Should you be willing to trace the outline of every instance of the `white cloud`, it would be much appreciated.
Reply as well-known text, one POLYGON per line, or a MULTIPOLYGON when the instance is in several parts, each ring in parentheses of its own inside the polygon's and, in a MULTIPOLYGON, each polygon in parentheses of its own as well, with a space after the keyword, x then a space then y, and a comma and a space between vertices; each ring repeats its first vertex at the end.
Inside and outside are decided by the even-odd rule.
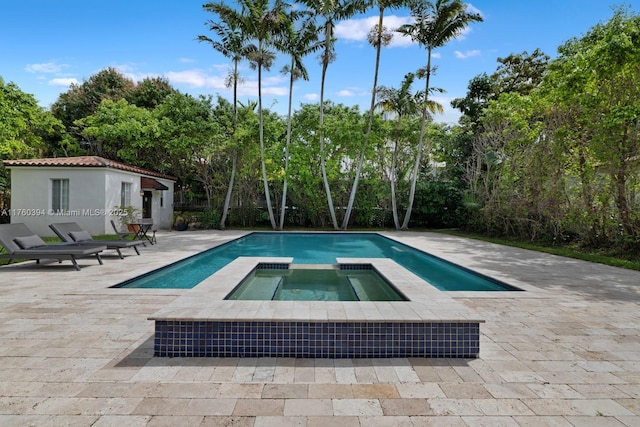
POLYGON ((138 67, 134 64, 114 64, 110 66, 114 68, 124 74, 130 73, 134 73, 137 68, 138 67))
POLYGON ((204 87, 214 89, 226 89, 225 82, 225 78, 221 76, 210 76, 201 70, 196 69, 192 70, 187 70, 175 72, 171 71, 166 73, 165 76, 172 84, 182 84, 194 87, 200 88, 204 87))
POLYGON ((189 58, 186 58, 182 57, 184 58, 179 58, 179 62, 184 63, 192 63, 197 62, 193 59, 189 58))
POLYGON ((47 62, 49 63, 31 64, 26 65, 26 71, 33 73, 59 73, 64 69, 69 67, 71 65, 65 64, 58 64, 54 62, 47 62))
MULTIPOLYGON (((369 32, 378 22, 378 16, 365 17, 367 18, 350 19, 340 22, 336 25, 335 30, 336 36, 340 39, 350 41, 367 42, 367 36, 369 32)), ((390 15, 384 17, 383 25, 389 30, 393 32, 393 39, 388 47, 406 47, 415 44, 410 37, 399 34, 395 30, 401 26, 406 24, 410 24, 414 20, 409 16, 402 16, 390 15)), ((456 36, 456 40, 464 40, 472 30, 471 26, 467 26, 456 36)), ((483 16, 482 12, 471 4, 468 4, 467 11, 471 13, 477 13, 483 16)))
POLYGON ((369 94, 370 94, 370 90, 361 88, 359 87, 348 87, 344 89, 337 92, 337 95, 343 97, 365 96, 369 94))
POLYGON ((465 27, 459 32, 455 38, 455 40, 462 41, 460 40, 465 40, 467 35, 472 31, 471 27, 467 26, 468 27, 465 27))
MULTIPOLYGON (((288 85, 282 83, 287 80, 284 76, 269 76, 263 77, 262 84, 262 96, 284 96, 288 94, 288 85)), ((258 97, 258 83, 254 75, 246 75, 242 84, 238 86, 238 95, 243 96, 247 96, 258 97)), ((214 80, 221 79, 223 86, 226 78, 226 74, 216 77, 215 75, 210 77, 214 80)), ((231 92, 231 88, 225 88, 223 90, 231 92)))
POLYGON ((61 87, 68 87, 72 84, 77 84, 80 82, 75 78, 56 78, 49 80, 48 85, 52 86, 61 87))
POLYGON ((465 52, 461 52, 456 50, 454 53, 455 53, 456 58, 460 59, 464 59, 475 56, 479 56, 481 54, 480 50, 469 50, 465 52))
MULTIPOLYGON (((231 89, 226 87, 226 73, 211 74, 200 69, 167 72, 164 76, 168 79, 171 84, 190 86, 192 88, 203 88, 219 92, 230 93, 231 89)), ((263 79, 262 84, 262 94, 268 96, 283 96, 288 94, 288 86, 281 83, 286 79, 281 76, 268 76, 263 79)), ((245 76, 245 82, 238 86, 238 96, 258 96, 257 80, 248 80, 245 76)))
POLYGON ((407 47, 413 45, 414 43, 409 36, 407 36, 397 33, 395 33, 392 41, 390 45, 390 47, 407 47))
POLYGON ((290 79, 286 76, 282 75, 273 75, 271 76, 263 77, 262 81, 263 85, 279 85, 284 83, 288 84, 289 80, 290 79))
MULTIPOLYGON (((287 87, 277 87, 273 86, 275 87, 263 87, 262 90, 262 94, 265 95, 270 96, 268 95, 275 96, 283 96, 288 95, 289 92, 287 87)), ((254 93, 257 97, 257 87, 254 93)))
MULTIPOLYGON (((338 23, 335 28, 335 34, 340 39, 351 41, 362 41, 367 42, 367 36, 369 32, 378 22, 378 16, 371 17, 345 20, 338 23)), ((393 15, 384 16, 383 24, 389 31, 393 31, 402 25, 412 22, 409 16, 405 17, 401 17, 393 15)), ((410 38, 404 37, 395 32, 393 38, 389 47, 402 47, 411 45, 413 43, 410 38)))
POLYGON ((313 101, 315 101, 319 99, 319 95, 315 93, 308 93, 310 94, 306 94, 302 97, 306 100, 313 101))

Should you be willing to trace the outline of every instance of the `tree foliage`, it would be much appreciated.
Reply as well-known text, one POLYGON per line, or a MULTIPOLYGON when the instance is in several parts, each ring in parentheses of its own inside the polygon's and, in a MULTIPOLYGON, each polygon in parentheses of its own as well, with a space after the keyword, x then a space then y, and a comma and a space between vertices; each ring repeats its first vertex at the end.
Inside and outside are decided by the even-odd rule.
POLYGON ((479 127, 473 136, 473 152, 470 158, 467 177, 470 185, 469 205, 478 210, 476 228, 533 239, 542 238, 551 241, 577 240, 591 245, 613 245, 622 249, 638 247, 640 243, 639 191, 640 151, 638 136, 640 123, 640 18, 621 7, 615 10, 612 19, 594 26, 584 37, 571 39, 558 48, 559 56, 544 66, 545 58, 537 54, 539 61, 509 61, 512 65, 536 62, 534 73, 522 69, 496 87, 503 91, 482 110, 479 127))
POLYGON ((535 49, 530 55, 527 51, 517 54, 511 54, 506 57, 496 59, 501 64, 491 78, 495 86, 494 90, 498 94, 506 92, 516 92, 522 95, 526 95, 541 84, 547 68, 549 57, 539 49, 535 49))
POLYGON ((56 148, 56 143, 61 140, 64 129, 61 122, 39 107, 34 97, 21 91, 18 86, 10 82, 6 84, 0 76, 0 136, 0 159, 8 159, 27 158, 51 154, 56 148))
MULTIPOLYGON (((49 113, 39 107, 35 98, 31 95, 23 92, 18 86, 11 82, 7 83, 0 77, 0 209, 8 208, 10 182, 8 173, 1 161, 12 159, 40 157, 59 154, 67 149, 73 153, 73 146, 68 144, 63 124, 49 113)), ((2 220, 9 219, 6 215, 2 220)))
POLYGON ((92 76, 80 84, 72 84, 67 92, 60 95, 58 99, 52 106, 52 112, 68 129, 72 129, 75 121, 91 115, 96 111, 103 99, 109 99, 117 101, 125 97, 133 91, 135 86, 134 82, 124 76, 114 68, 109 67, 92 76))

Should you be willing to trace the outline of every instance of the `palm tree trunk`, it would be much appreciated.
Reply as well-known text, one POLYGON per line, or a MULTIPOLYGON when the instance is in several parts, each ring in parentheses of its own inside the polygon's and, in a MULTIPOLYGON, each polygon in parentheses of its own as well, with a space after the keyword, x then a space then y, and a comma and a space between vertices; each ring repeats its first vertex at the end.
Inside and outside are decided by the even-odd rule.
POLYGON ((375 104, 377 83, 378 79, 381 50, 383 25, 384 10, 381 6, 379 13, 378 29, 376 51, 376 58, 373 84, 369 115, 367 128, 360 154, 357 168, 348 204, 342 226, 342 230, 347 230, 349 221, 356 195, 366 150, 368 143, 369 136, 371 132, 375 104))
MULTIPOLYGON (((261 86, 262 64, 258 64, 258 99, 259 121, 259 138, 260 142, 261 164, 262 175, 263 179, 265 196, 269 217, 270 222, 273 230, 277 229, 270 198, 269 187, 267 176, 265 155, 263 121, 261 90, 261 86)), ((262 50, 261 44, 258 49, 262 50)))
POLYGON ((283 190, 281 208, 279 226, 279 230, 283 230, 285 217, 288 182, 289 147, 291 136, 292 103, 292 96, 294 80, 294 62, 292 59, 291 65, 291 69, 289 93, 287 123, 287 133, 285 145, 285 170, 283 186, 283 190))
MULTIPOLYGON (((397 209, 396 186, 396 179, 397 179, 395 170, 392 170, 390 178, 391 195, 392 203, 392 212, 395 229, 399 231, 400 227, 399 218, 397 209)), ((396 154, 394 153, 392 164, 392 168, 396 167, 395 166, 396 154)))
POLYGON ((392 205, 392 212, 394 224, 396 230, 400 230, 400 225, 398 212, 397 205, 396 188, 397 182, 397 165, 398 149, 400 137, 400 131, 401 115, 398 118, 398 127, 394 144, 394 149, 392 155, 392 162, 390 176, 390 181, 392 205))
POLYGON ((223 230, 225 229, 225 224, 229 209, 235 178, 237 167, 237 149, 234 148, 232 155, 232 168, 226 195, 222 214, 219 227, 223 230))
MULTIPOLYGON (((424 143, 424 138, 428 114, 427 109, 428 96, 431 70, 430 66, 431 60, 431 47, 428 50, 428 56, 426 76, 425 93, 424 105, 422 109, 422 117, 420 133, 416 159, 413 170, 411 186, 409 198, 409 203, 403 222, 401 229, 404 230, 408 229, 410 218, 412 212, 415 195, 415 190, 417 182, 421 160, 424 143)), ((431 148, 431 143, 428 143, 427 158, 429 157, 429 152, 431 148)))
POLYGON ((233 103, 233 121, 232 136, 234 145, 232 153, 232 168, 222 213, 220 223, 220 229, 224 230, 230 204, 235 178, 237 166, 238 150, 236 145, 237 113, 237 94, 238 60, 234 60, 234 72, 233 103))
POLYGON ((336 217, 329 184, 326 171, 325 148, 325 144, 323 130, 324 94, 325 81, 327 65, 323 63, 321 82, 320 109, 319 112, 319 125, 320 149, 321 171, 331 218, 333 226, 335 230, 339 229, 336 217))

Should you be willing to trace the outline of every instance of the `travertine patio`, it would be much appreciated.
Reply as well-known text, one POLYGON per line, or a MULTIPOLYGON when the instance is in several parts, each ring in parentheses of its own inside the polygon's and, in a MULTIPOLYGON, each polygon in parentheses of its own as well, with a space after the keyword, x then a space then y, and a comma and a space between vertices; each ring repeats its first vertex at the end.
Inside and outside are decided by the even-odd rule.
POLYGON ((379 359, 153 358, 153 323, 148 317, 186 291, 182 290, 134 289, 111 289, 113 284, 239 236, 242 232, 159 232, 157 245, 143 248, 141 257, 131 253, 124 261, 107 255, 103 267, 92 259, 81 260, 82 271, 76 272, 69 262, 41 267, 32 262, 0 268, 0 425, 187 426, 423 426, 427 425, 640 426, 640 273, 433 233, 390 233, 386 235, 527 290, 527 292, 448 294, 487 322, 482 324, 479 359, 379 359))

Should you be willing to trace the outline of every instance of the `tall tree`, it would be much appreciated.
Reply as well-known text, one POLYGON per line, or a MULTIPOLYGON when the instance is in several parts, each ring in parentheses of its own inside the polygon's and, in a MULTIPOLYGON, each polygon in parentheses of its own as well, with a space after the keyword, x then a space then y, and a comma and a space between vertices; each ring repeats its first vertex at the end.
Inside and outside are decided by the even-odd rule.
POLYGON ((214 185, 215 161, 226 137, 220 130, 220 124, 215 121, 212 116, 213 107, 211 97, 200 96, 196 98, 188 94, 176 93, 171 95, 159 106, 153 112, 158 121, 159 134, 158 143, 165 155, 166 162, 170 164, 173 172, 183 183, 186 176, 192 175, 202 185, 207 201, 207 207, 211 208, 214 185))
POLYGON ((321 79, 319 126, 318 135, 319 133, 321 169, 322 176, 333 228, 337 230, 339 228, 337 220, 326 169, 325 139, 323 126, 324 118, 324 94, 327 69, 330 63, 334 61, 335 57, 335 26, 337 21, 348 18, 361 11, 365 10, 367 6, 367 2, 362 0, 303 0, 309 11, 316 17, 322 21, 321 26, 321 30, 323 34, 323 48, 320 57, 322 70, 321 79))
POLYGON ((52 106, 52 113, 65 124, 68 130, 72 128, 75 121, 82 118, 90 115, 95 112, 103 99, 109 99, 117 101, 128 96, 135 89, 135 83, 117 70, 111 67, 109 67, 93 75, 80 84, 72 84, 68 91, 60 95, 58 99, 52 106))
POLYGON ((294 26, 295 16, 292 15, 288 28, 282 35, 277 43, 278 49, 282 51, 290 56, 290 64, 286 66, 282 69, 282 73, 289 74, 289 92, 287 122, 287 131, 284 156, 285 166, 280 217, 279 220, 278 229, 282 230, 284 225, 287 201, 289 157, 289 147, 291 140, 292 107, 293 99, 293 89, 294 83, 297 79, 301 78, 305 80, 309 79, 308 72, 303 63, 303 58, 307 55, 318 50, 322 46, 318 41, 318 30, 312 19, 305 19, 298 27, 294 26))
POLYGON ((280 0, 276 0, 272 7, 269 0, 240 0, 242 10, 241 27, 246 34, 257 43, 250 47, 247 57, 251 65, 258 73, 258 100, 259 134, 261 158, 261 166, 264 189, 269 218, 273 230, 277 228, 270 196, 269 185, 266 167, 264 133, 262 97, 262 71, 270 69, 275 59, 275 53, 268 49, 273 46, 275 37, 286 29, 290 17, 287 13, 286 4, 280 0))
POLYGON ((16 84, 11 82, 7 83, 0 77, 0 138, 0 160, 7 159, 29 158, 49 154, 52 147, 48 140, 59 136, 63 130, 63 124, 48 112, 39 107, 36 99, 31 95, 23 92, 16 84))
MULTIPOLYGON (((64 128, 61 122, 50 113, 43 110, 32 95, 23 92, 18 86, 11 82, 7 83, 0 76, 0 208, 5 208, 4 203, 8 203, 9 175, 1 160, 10 159, 41 157, 47 155, 54 154, 66 148, 59 142, 64 134, 64 128)), ((0 218, 1 222, 9 217, 0 218)))
POLYGON ((237 97, 238 85, 242 82, 238 70, 240 61, 249 53, 246 37, 241 28, 242 21, 227 4, 220 2, 204 4, 203 8, 207 11, 219 16, 221 20, 207 20, 208 29, 215 34, 216 40, 204 35, 197 36, 199 41, 209 43, 214 49, 233 61, 233 68, 228 77, 226 83, 227 87, 233 86, 233 128, 231 150, 231 170, 223 209, 219 225, 221 229, 225 228, 226 220, 228 213, 237 170, 238 152, 236 133, 238 117, 237 97))
MULTIPOLYGON (((467 11, 467 5, 460 0, 438 0, 434 3, 426 0, 418 0, 411 3, 411 15, 415 21, 410 24, 403 25, 397 31, 404 35, 409 37, 427 50, 427 62, 425 72, 425 96, 428 97, 430 90, 430 78, 433 71, 431 64, 433 50, 444 45, 449 41, 458 36, 471 22, 481 22, 483 19, 480 14, 467 11)), ((409 203, 401 229, 407 229, 411 215, 415 194, 415 189, 420 167, 423 150, 426 124, 429 118, 428 103, 424 102, 422 109, 422 120, 417 154, 412 175, 411 188, 409 198, 409 203)), ((426 152, 427 159, 429 159, 431 144, 429 139, 426 152)))
POLYGON ((342 225, 342 229, 346 230, 348 226, 356 194, 364 160, 369 137, 372 127, 378 82, 378 77, 381 53, 381 47, 389 45, 392 40, 393 35, 383 24, 384 15, 385 9, 399 8, 407 4, 409 0, 376 0, 379 11, 378 22, 371 30, 368 36, 368 41, 376 50, 376 55, 373 84, 372 88, 368 122, 352 187, 349 200, 342 225))
POLYGON ((146 78, 137 84, 130 94, 124 97, 130 103, 142 108, 153 109, 163 102, 171 93, 175 93, 177 90, 172 87, 167 79, 163 77, 155 77, 151 78, 146 78))
POLYGON ((421 93, 412 93, 411 88, 415 79, 415 74, 409 72, 404 78, 399 89, 381 86, 378 90, 380 97, 379 101, 377 105, 384 111, 390 113, 395 117, 395 127, 393 133, 393 144, 392 159, 389 174, 393 219, 395 228, 400 229, 396 192, 398 176, 397 166, 399 149, 403 130, 403 122, 406 117, 414 116, 418 114, 420 110, 420 103, 421 93))
POLYGON ((460 124, 469 125, 473 130, 476 126, 484 108, 488 106, 489 101, 495 97, 495 87, 494 80, 485 73, 483 73, 471 79, 467 87, 468 89, 465 98, 456 98, 451 101, 451 106, 459 110, 463 114, 460 120, 460 124))
POLYGON ((81 134, 85 141, 90 141, 95 150, 101 152, 104 157, 133 164, 138 166, 159 170, 162 160, 162 150, 157 150, 155 143, 158 136, 158 122, 153 116, 152 111, 129 104, 124 98, 117 101, 109 99, 104 99, 93 114, 82 119, 76 120, 76 124, 83 130, 81 134))
POLYGON ((494 82, 497 95, 503 92, 517 92, 522 95, 526 95, 541 84, 548 65, 549 57, 539 49, 535 49, 530 55, 526 50, 519 54, 511 54, 503 58, 501 57, 496 60, 501 64, 496 71, 491 77, 494 82))

